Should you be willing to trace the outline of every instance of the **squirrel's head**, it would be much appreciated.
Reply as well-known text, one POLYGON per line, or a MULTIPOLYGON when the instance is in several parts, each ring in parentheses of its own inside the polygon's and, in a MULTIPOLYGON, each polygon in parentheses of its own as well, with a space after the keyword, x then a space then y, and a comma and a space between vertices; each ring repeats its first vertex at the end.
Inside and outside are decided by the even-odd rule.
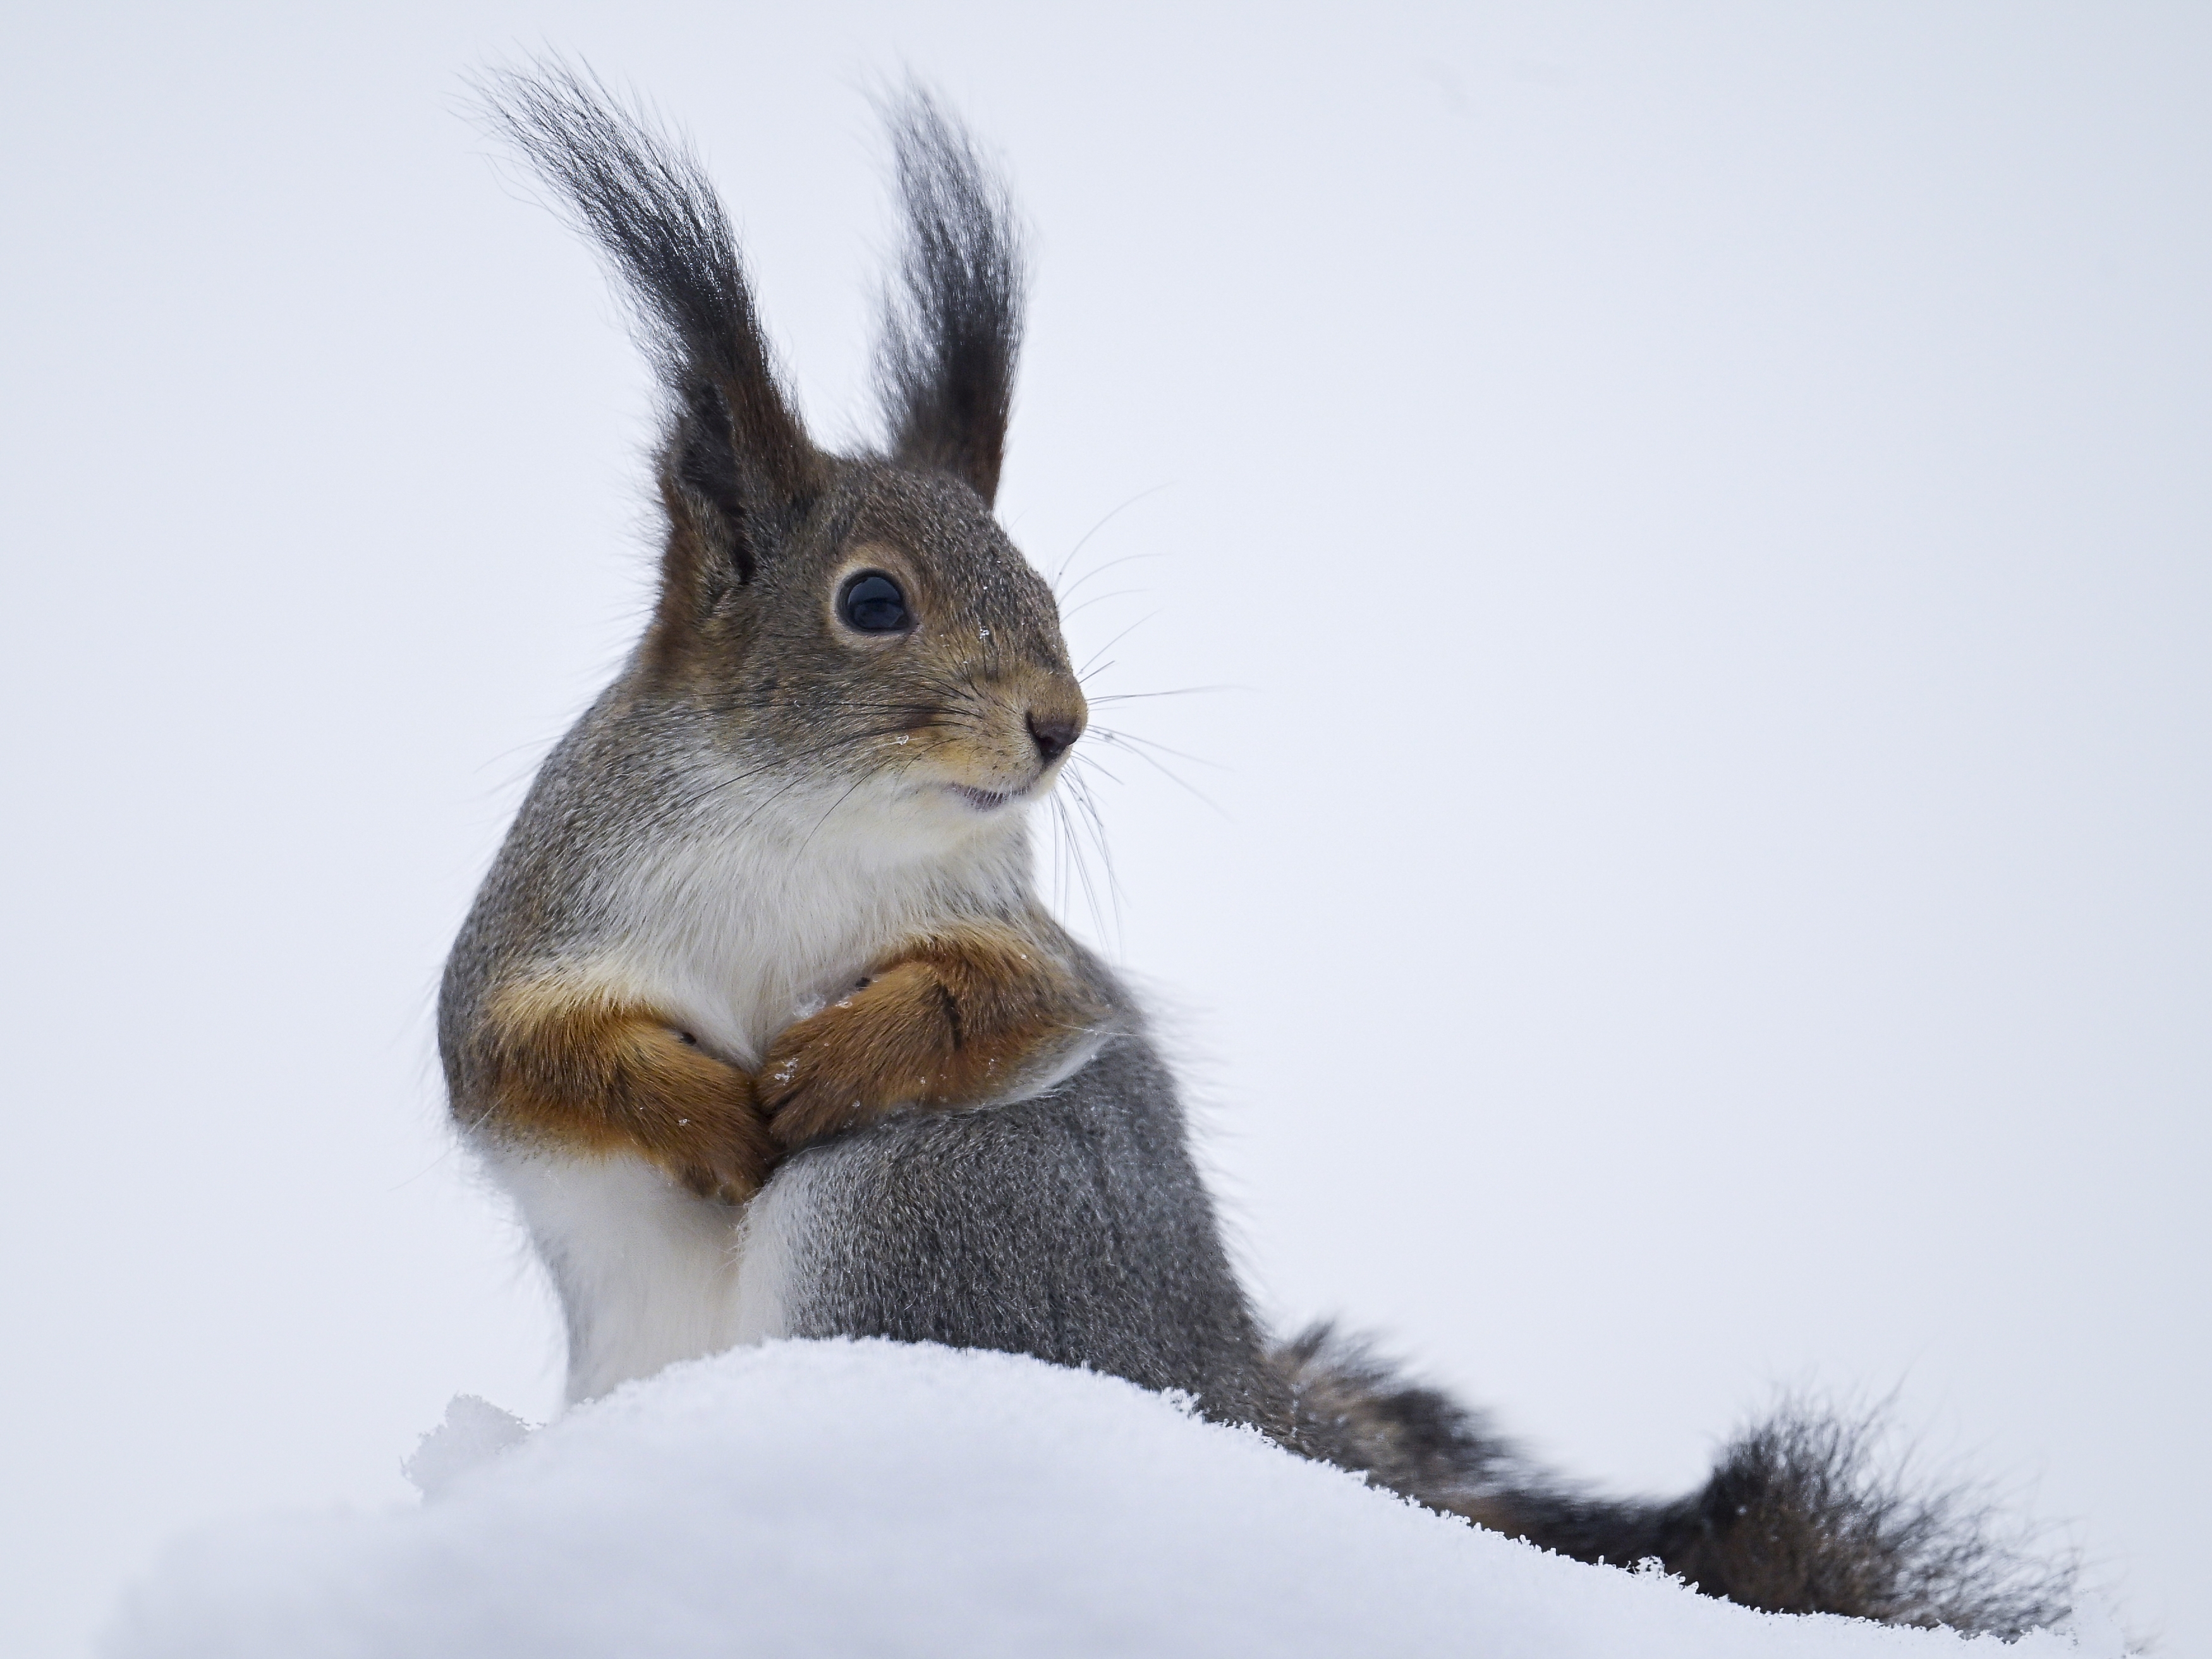
POLYGON ((1048 792, 1088 717, 1049 590, 993 516, 1021 325, 1021 269, 1011 209, 964 136, 923 93, 908 93, 891 120, 909 244, 887 311, 878 377, 890 431, 881 455, 832 456, 812 444, 775 372, 724 212, 695 161, 574 73, 496 79, 486 89, 489 115, 561 192, 626 282, 669 400, 657 478, 668 526, 659 601, 636 663, 637 692, 711 747, 732 810, 880 823, 886 814, 934 841, 988 833, 1048 792))
POLYGON ((914 829, 957 839, 1006 820, 1048 793, 1088 718, 1048 586, 1012 544, 973 485, 958 477, 877 459, 828 460, 821 487, 782 527, 749 544, 752 568, 741 580, 729 519, 663 468, 673 527, 661 600, 640 663, 655 693, 705 714, 713 734, 755 785, 734 793, 750 802, 781 793, 792 817, 816 820, 836 806, 848 828, 892 815, 914 829))

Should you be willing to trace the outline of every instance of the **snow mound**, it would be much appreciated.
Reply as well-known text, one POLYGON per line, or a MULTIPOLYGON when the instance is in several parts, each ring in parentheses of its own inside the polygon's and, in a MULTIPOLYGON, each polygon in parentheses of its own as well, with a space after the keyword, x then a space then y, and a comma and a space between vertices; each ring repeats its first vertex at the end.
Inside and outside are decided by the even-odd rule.
POLYGON ((2118 1659, 2116 1634, 2035 1634, 2015 1645, 1845 1621, 1764 1615, 1700 1597, 1662 1576, 1581 1565, 1412 1507, 1340 1472, 1296 1460, 1249 1432, 1198 1421, 1176 1398, 1018 1357, 866 1341, 775 1343, 674 1368, 534 1431, 483 1401, 463 1397, 409 1466, 428 1498, 420 1509, 235 1525, 176 1547, 125 1600, 102 1647, 109 1659, 377 1659, 434 1655, 550 1659, 842 1656, 1307 1656, 1452 1651, 1498 1659, 1936 1659, 1970 1650, 1990 1659, 2118 1659))

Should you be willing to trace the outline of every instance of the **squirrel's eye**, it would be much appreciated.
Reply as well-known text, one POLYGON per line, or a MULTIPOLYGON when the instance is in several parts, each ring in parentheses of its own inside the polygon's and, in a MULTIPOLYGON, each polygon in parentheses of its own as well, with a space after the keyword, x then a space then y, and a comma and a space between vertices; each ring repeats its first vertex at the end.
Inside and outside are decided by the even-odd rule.
POLYGON ((913 621, 902 591, 892 579, 878 572, 868 572, 854 576, 844 586, 838 602, 839 615, 848 625, 859 631, 875 633, 901 631, 911 626, 913 621))

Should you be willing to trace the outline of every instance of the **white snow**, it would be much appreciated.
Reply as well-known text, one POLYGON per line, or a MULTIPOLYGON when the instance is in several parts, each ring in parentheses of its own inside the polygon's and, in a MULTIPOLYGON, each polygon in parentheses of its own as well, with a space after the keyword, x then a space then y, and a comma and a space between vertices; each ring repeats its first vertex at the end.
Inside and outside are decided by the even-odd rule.
POLYGON ((775 1343, 673 1368, 534 1431, 483 1401, 459 1398, 408 1466, 427 1498, 419 1510, 272 1519, 210 1533, 173 1548, 124 1601, 101 1650, 111 1659, 373 1659, 453 1655, 475 1659, 731 1659, 732 1656, 1285 1656, 1455 1653, 1498 1659, 1938 1659, 1948 1654, 2118 1659, 2119 1636, 2106 1626, 2002 1644, 1844 1621, 1767 1616, 1703 1598, 1661 1576, 1578 1565, 1419 1510, 1118 1380, 1000 1354, 842 1340, 775 1343))
POLYGON ((423 1436, 415 1453, 404 1463, 404 1473, 426 1498, 441 1498, 461 1476, 520 1443, 532 1431, 530 1424, 475 1395, 458 1395, 449 1403, 442 1425, 423 1436))

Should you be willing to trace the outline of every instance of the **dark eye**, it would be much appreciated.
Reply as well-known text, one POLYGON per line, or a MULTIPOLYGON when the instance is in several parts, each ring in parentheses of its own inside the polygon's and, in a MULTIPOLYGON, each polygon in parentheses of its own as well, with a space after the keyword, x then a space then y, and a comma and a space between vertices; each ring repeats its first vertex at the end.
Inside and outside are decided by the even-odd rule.
POLYGON ((850 627, 861 632, 881 633, 905 630, 913 624, 903 592, 895 580, 879 572, 868 572, 854 576, 844 585, 837 606, 842 619, 850 627))

